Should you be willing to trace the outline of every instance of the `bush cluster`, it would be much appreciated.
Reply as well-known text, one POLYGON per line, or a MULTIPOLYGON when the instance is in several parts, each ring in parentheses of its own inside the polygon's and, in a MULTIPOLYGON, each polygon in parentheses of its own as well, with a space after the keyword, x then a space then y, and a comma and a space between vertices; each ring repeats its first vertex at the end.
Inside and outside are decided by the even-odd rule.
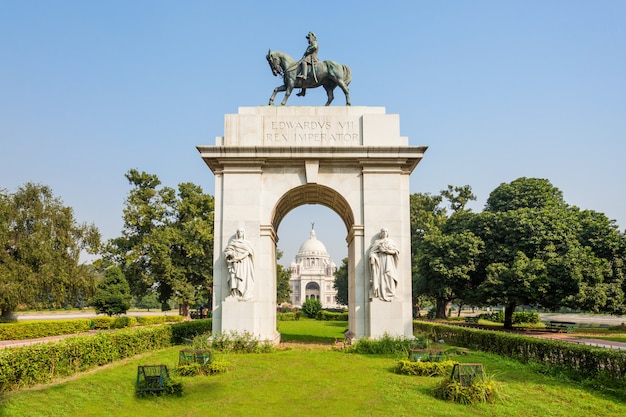
MULTIPOLYGON (((540 322, 540 315, 536 312, 514 312, 512 316, 512 324, 530 323, 535 324, 540 322)), ((498 312, 484 313, 477 316, 478 319, 488 320, 489 321, 499 323, 504 323, 504 311, 496 311, 498 312)))
POLYGON ((396 365, 395 372, 399 374, 421 376, 449 376, 451 373, 454 366, 457 362, 449 360, 438 362, 420 362, 403 359, 396 365))
POLYGON ((450 378, 446 378, 441 381, 439 385, 435 388, 434 395, 437 398, 467 405, 481 403, 494 403, 497 397, 499 389, 494 380, 487 377, 483 380, 474 380, 470 385, 464 385, 457 381, 450 378))
POLYGON ((277 313, 277 320, 280 321, 297 321, 301 318, 301 313, 298 309, 298 311, 290 312, 281 312, 277 313))
POLYGON ((202 375, 200 376, 213 375, 217 374, 226 373, 229 369, 231 365, 227 362, 218 360, 214 360, 210 362, 205 364, 195 363, 183 364, 179 364, 176 370, 179 375, 188 377, 202 375))
POLYGON ((436 340, 443 340, 447 343, 475 350, 479 350, 513 358, 524 363, 534 363, 556 369, 575 379, 602 381, 602 385, 610 385, 620 388, 626 387, 626 352, 571 343, 557 340, 543 339, 501 332, 460 327, 426 322, 416 321, 414 325, 415 329, 426 334, 436 340))
POLYGON ((404 337, 393 337, 386 334, 379 339, 372 339, 366 338, 358 340, 356 343, 346 348, 346 352, 350 353, 369 354, 399 354, 406 356, 411 348, 415 348, 415 340, 404 337))
POLYGON ((213 350, 225 353, 268 353, 274 351, 274 346, 268 341, 261 341, 256 338, 250 332, 239 332, 231 331, 213 335, 212 337, 204 338, 207 347, 213 350))

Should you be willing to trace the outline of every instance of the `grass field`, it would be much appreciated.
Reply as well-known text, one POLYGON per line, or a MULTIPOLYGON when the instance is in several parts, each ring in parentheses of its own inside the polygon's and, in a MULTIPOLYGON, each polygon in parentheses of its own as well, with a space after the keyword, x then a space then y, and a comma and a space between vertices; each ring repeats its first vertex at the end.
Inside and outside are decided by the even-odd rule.
POLYGON ((540 417, 561 416, 575 417, 604 416, 609 417, 626 415, 626 403, 605 393, 588 390, 559 378, 542 375, 519 363, 495 356, 475 352, 454 358, 460 362, 481 362, 500 385, 501 398, 496 403, 473 406, 458 405, 435 399, 431 393, 440 378, 397 375, 392 371, 400 358, 396 355, 361 355, 344 353, 319 344, 307 345, 301 342, 333 342, 347 327, 346 322, 320 322, 303 320, 298 322, 280 322, 279 327, 286 339, 299 342, 266 354, 217 354, 217 359, 230 363, 230 371, 224 374, 183 378, 184 392, 182 397, 159 397, 137 398, 134 393, 137 365, 165 364, 174 369, 180 347, 169 348, 117 363, 64 381, 7 394, 0 399, 0 417, 143 416, 159 417, 212 416, 480 416, 540 417))

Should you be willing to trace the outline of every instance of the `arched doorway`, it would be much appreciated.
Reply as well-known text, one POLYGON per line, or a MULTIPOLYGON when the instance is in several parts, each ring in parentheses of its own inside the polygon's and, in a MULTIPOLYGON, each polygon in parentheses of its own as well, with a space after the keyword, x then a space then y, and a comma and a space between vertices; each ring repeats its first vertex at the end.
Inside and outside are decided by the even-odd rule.
POLYGON ((313 299, 320 300, 320 287, 318 283, 314 282, 310 282, 306 284, 305 291, 305 295, 306 299, 313 299))
POLYGON ((240 108, 237 115, 226 115, 224 136, 216 139, 216 145, 198 147, 202 157, 215 175, 215 193, 214 296, 213 327, 215 332, 230 331, 247 331, 264 340, 278 341, 280 337, 276 332, 276 256, 277 230, 283 218, 293 208, 307 204, 320 204, 336 212, 345 226, 348 251, 349 309, 349 338, 380 337, 385 334, 412 336, 409 194, 409 175, 422 158, 426 148, 408 146, 408 138, 401 137, 397 115, 387 115, 383 107, 264 107, 240 108), (390 295, 382 300, 373 289, 371 247, 377 242, 382 229, 393 240, 396 251, 392 281, 395 285, 390 295), (229 260, 236 259, 227 252, 234 245, 253 248, 253 286, 250 299, 244 298, 232 291, 232 283, 238 281, 237 270, 229 260), (244 229, 246 240, 237 239, 244 229))

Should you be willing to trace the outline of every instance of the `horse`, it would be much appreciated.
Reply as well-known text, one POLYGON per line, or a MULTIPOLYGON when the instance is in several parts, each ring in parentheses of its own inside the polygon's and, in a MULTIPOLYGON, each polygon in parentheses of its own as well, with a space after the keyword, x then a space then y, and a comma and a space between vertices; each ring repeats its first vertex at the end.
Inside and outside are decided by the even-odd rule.
POLYGON ((294 88, 314 88, 323 86, 326 91, 328 100, 325 105, 328 107, 334 98, 333 90, 338 86, 343 90, 346 98, 346 105, 351 106, 348 86, 352 78, 350 68, 346 65, 340 64, 334 61, 329 60, 315 63, 315 68, 314 72, 310 71, 306 80, 297 76, 299 61, 295 60, 287 54, 279 51, 273 51, 269 50, 266 58, 274 76, 283 75, 283 85, 275 88, 269 101, 269 105, 273 105, 276 94, 283 91, 286 93, 280 105, 285 105, 294 88))

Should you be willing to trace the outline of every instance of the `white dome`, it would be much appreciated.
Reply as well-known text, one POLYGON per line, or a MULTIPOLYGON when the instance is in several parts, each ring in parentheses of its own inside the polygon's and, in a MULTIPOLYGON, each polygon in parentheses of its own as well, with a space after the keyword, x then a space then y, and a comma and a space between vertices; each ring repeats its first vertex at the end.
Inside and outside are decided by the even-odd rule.
POLYGON ((321 255, 327 258, 328 254, 324 244, 316 238, 315 231, 311 230, 310 238, 303 243, 298 251, 297 256, 308 255, 321 255))

